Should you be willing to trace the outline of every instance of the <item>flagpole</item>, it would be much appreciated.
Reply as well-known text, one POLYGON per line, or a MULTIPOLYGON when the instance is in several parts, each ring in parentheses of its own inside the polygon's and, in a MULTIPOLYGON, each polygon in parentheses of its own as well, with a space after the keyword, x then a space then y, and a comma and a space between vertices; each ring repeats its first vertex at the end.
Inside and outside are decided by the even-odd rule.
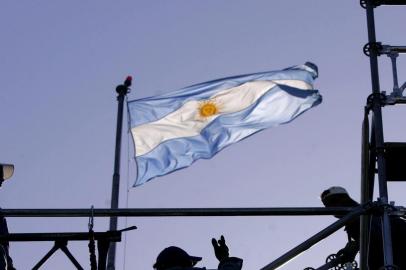
MULTIPOLYGON (((112 180, 111 209, 118 209, 119 199, 120 175, 120 167, 121 145, 122 132, 123 112, 125 96, 129 92, 132 81, 132 77, 128 76, 123 84, 117 86, 116 91, 118 94, 117 98, 118 104, 117 123, 116 132, 115 155, 114 168, 114 172, 112 180)), ((109 249, 107 264, 107 270, 115 270, 116 244, 115 242, 112 242, 109 249)), ((111 216, 110 219, 110 224, 109 231, 116 231, 117 227, 118 217, 111 216)))

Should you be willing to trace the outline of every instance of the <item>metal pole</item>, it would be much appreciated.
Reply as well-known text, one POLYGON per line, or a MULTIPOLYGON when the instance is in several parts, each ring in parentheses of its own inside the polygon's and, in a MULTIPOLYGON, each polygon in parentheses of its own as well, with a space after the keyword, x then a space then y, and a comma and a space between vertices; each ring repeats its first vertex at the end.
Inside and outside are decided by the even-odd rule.
MULTIPOLYGON (((119 202, 120 173, 120 166, 121 146, 122 128, 123 114, 124 100, 126 95, 129 91, 129 87, 131 86, 132 79, 129 75, 123 84, 116 87, 116 91, 118 94, 117 98, 118 102, 117 124, 116 131, 115 156, 114 168, 114 172, 112 182, 111 208, 112 209, 117 209, 119 202)), ((110 248, 108 255, 108 263, 107 270, 115 270, 116 243, 112 242, 110 248)), ((118 219, 114 216, 110 218, 110 231, 114 231, 117 230, 117 225, 118 219)))
POLYGON ((297 207, 285 208, 280 208, 137 208, 115 209, 94 209, 90 212, 89 209, 0 209, 0 216, 9 217, 88 217, 92 216, 97 217, 116 217, 120 216, 135 217, 163 217, 190 216, 194 217, 211 216, 295 216, 340 215, 348 214, 354 208, 346 207, 297 207))
POLYGON ((393 52, 388 55, 390 57, 392 66, 393 77, 393 81, 394 87, 393 85, 393 90, 397 95, 401 95, 401 93, 399 93, 399 87, 398 80, 397 69, 396 58, 398 57, 398 53, 394 52, 393 52))
MULTIPOLYGON (((373 120, 375 129, 376 151, 378 166, 378 174, 379 196, 382 203, 388 203, 388 196, 386 179, 386 169, 384 153, 383 123, 382 122, 381 102, 378 67, 378 53, 377 48, 372 47, 369 58, 370 58, 371 75, 372 85, 372 90, 374 94, 373 103, 373 120)), ((384 262, 385 266, 392 266, 393 264, 392 242, 390 225, 388 213, 389 209, 384 209, 381 220, 382 224, 383 252, 384 250, 384 262)), ((368 38, 370 46, 376 46, 375 26, 374 19, 374 4, 372 0, 367 0, 366 11, 368 31, 368 38)))
MULTIPOLYGON (((364 204, 372 200, 371 183, 374 178, 371 179, 369 174, 371 169, 369 168, 370 162, 370 158, 369 133, 369 121, 368 114, 369 110, 367 107, 365 108, 364 119, 362 125, 362 146, 361 153, 362 151, 361 160, 361 204, 364 204)), ((369 237, 369 232, 370 228, 369 224, 370 216, 365 214, 361 216, 360 223, 360 270, 367 270, 367 260, 369 237)), ((373 172, 371 176, 374 176, 373 172)))
POLYGON ((305 251, 311 247, 315 244, 338 230, 349 222, 357 218, 367 210, 362 205, 357 207, 351 212, 342 218, 308 239, 299 245, 292 249, 269 264, 260 270, 273 270, 278 268, 301 253, 305 251))

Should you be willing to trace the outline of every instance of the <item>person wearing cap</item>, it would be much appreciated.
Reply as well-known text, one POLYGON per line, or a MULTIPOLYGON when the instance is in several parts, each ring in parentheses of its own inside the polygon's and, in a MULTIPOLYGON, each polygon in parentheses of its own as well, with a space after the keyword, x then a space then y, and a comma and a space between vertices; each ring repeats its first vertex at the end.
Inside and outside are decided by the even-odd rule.
MULTIPOLYGON (((159 270, 204 270, 207 268, 199 268, 195 266, 198 262, 202 260, 202 257, 190 256, 187 252, 180 248, 175 246, 170 246, 161 251, 157 257, 156 261, 153 266, 154 269, 159 270)), ((229 250, 225 242, 224 236, 221 236, 220 240, 212 239, 212 243, 215 253, 216 257, 219 261, 218 270, 241 270, 242 266, 242 259, 234 257, 229 257, 229 250)))
MULTIPOLYGON (((368 250, 368 262, 369 270, 376 270, 381 269, 384 264, 383 258, 382 237, 381 224, 380 217, 372 216, 370 224, 370 240, 368 250)), ((406 256, 403 254, 406 247, 406 221, 396 216, 390 216, 392 235, 393 259, 395 265, 400 269, 406 269, 406 256)), ((360 237, 360 218, 346 224, 345 229, 348 237, 348 241, 345 247, 337 252, 337 256, 342 255, 345 262, 353 261, 359 249, 360 237)), ((355 207, 359 206, 359 203, 352 199, 344 188, 338 186, 334 186, 322 192, 321 197, 323 204, 327 207, 355 207)), ((340 218, 343 216, 337 215, 335 217, 340 218)))

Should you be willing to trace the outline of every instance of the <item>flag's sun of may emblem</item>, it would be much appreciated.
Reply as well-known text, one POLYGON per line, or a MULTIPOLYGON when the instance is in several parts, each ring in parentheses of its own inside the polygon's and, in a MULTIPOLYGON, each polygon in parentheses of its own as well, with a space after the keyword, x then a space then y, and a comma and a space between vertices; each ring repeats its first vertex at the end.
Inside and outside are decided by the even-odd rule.
POLYGON ((215 101, 211 100, 207 100, 202 102, 199 104, 199 116, 202 118, 207 118, 215 115, 219 113, 219 108, 215 101))

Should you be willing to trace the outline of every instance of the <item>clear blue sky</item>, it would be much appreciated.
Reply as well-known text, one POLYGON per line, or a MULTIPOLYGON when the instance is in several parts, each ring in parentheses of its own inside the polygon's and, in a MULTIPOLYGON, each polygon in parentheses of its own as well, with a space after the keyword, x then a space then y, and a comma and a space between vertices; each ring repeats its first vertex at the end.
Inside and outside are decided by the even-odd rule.
MULTIPOLYGON (((114 89, 130 73, 135 79, 129 99, 161 94, 192 84, 227 76, 278 69, 310 61, 318 64, 320 77, 315 83, 324 98, 322 104, 304 114, 289 125, 267 130, 226 149, 210 160, 200 160, 190 167, 133 189, 134 171, 132 144, 127 133, 123 135, 122 178, 120 207, 240 207, 321 206, 318 195, 330 185, 344 185, 355 198, 359 199, 361 122, 366 98, 371 91, 369 61, 361 52, 367 40, 365 12, 356 0, 333 1, 313 0, 188 1, 184 0, 160 1, 5 1, 0 2, 0 114, 2 121, 0 140, 0 162, 16 164, 15 176, 0 189, 0 204, 2 208, 74 208, 109 208, 113 168, 115 129, 117 107, 114 89)), ((244 258, 244 269, 259 269, 334 221, 333 217, 235 217, 225 218, 121 218, 119 228, 136 224, 138 230, 127 233, 127 237, 118 246, 117 269, 151 269, 158 252, 168 245, 180 245, 192 254, 205 257, 200 265, 215 268, 217 264, 210 243, 211 237, 224 234, 229 244, 232 255, 244 258)), ((10 232, 87 231, 87 218, 8 218, 10 232)), ((376 9, 377 40, 394 45, 405 45, 404 30, 404 7, 376 9)), ((346 241, 345 233, 340 231, 282 268, 294 270, 323 264, 326 256, 337 251, 346 241)), ((11 251, 17 269, 30 269, 51 247, 53 243, 12 243, 11 251)), ((405 141, 404 108, 384 108, 385 137, 390 141, 405 141)), ((392 85, 389 59, 384 56, 380 58, 381 88, 390 92, 392 85)), ((42 269, 74 269, 60 251, 42 269)), ((88 267, 87 243, 74 243, 69 246, 84 267, 88 267)), ((404 183, 389 185, 390 198, 400 205, 405 204, 404 183)), ((97 218, 96 231, 108 230, 108 218, 97 218)), ((404 59, 399 58, 399 81, 406 81, 404 59)))

